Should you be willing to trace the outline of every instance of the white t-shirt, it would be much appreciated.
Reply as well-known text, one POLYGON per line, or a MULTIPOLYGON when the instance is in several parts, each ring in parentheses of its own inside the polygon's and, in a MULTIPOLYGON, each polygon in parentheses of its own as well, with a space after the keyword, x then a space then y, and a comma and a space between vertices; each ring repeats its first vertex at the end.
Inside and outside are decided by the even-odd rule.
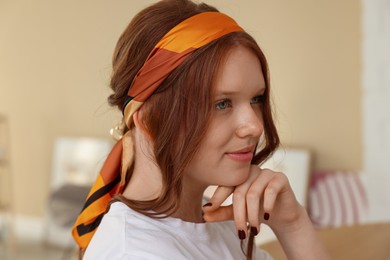
MULTIPOLYGON (((164 259, 168 260, 193 259, 246 259, 241 249, 240 242, 237 236, 233 220, 229 221, 213 223, 194 223, 182 221, 181 219, 171 217, 160 219, 156 219, 148 217, 133 210, 121 202, 116 202, 111 205, 110 210, 103 218, 86 251, 83 260, 91 260, 108 259, 113 260, 136 259, 164 259)), ((257 248, 252 259, 270 260, 272 258, 269 254, 262 250, 257 248)))

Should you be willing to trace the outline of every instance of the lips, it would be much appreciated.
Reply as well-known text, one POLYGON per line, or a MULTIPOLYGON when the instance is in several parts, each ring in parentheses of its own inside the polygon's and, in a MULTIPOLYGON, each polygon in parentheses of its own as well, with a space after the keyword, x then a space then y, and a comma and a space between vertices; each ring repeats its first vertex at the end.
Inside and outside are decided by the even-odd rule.
POLYGON ((242 149, 235 151, 231 152, 227 152, 226 154, 229 158, 238 162, 246 163, 251 161, 253 157, 254 146, 249 146, 242 149))

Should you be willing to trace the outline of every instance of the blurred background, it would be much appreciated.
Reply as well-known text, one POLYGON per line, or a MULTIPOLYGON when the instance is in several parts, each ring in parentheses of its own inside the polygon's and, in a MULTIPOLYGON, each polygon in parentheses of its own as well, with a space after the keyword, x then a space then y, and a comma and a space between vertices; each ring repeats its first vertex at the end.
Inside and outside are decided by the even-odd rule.
MULTIPOLYGON (((72 257, 73 244, 68 231, 73 215, 79 211, 79 198, 85 195, 112 143, 109 131, 121 118, 120 112, 108 106, 106 100, 110 92, 111 57, 118 38, 136 12, 156 1, 136 0, 96 1, 0 0, 0 259, 68 259, 72 257)), ((278 1, 252 0, 208 0, 209 4, 230 15, 257 40, 267 57, 269 62, 276 121, 282 141, 284 154, 278 164, 297 150, 306 154, 302 186, 303 199, 319 227, 390 221, 390 199, 388 166, 390 157, 390 55, 390 2, 383 0, 278 1), (352 206, 352 215, 341 214, 340 203, 320 208, 318 204, 318 193, 327 194, 317 181, 325 176, 337 176, 357 183, 352 189, 352 206), (331 216, 326 219, 318 219, 318 214, 331 216)))

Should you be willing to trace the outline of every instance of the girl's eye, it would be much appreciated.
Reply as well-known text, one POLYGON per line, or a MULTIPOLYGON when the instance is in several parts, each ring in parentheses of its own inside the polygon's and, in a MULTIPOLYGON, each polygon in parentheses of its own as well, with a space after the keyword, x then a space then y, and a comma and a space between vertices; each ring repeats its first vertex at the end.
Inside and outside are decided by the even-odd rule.
POLYGON ((251 104, 258 104, 264 102, 264 95, 260 95, 258 96, 257 96, 253 98, 252 97, 251 104))
POLYGON ((231 101, 227 99, 223 99, 225 100, 218 101, 215 105, 215 108, 218 110, 222 110, 227 108, 230 107, 231 107, 231 101))

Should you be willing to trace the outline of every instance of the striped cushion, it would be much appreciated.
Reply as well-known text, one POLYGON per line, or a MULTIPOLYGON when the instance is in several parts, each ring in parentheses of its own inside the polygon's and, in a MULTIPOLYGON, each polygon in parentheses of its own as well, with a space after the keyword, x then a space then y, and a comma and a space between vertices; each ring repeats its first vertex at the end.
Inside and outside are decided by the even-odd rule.
POLYGON ((308 211, 314 225, 318 227, 336 227, 346 225, 358 224, 363 222, 367 216, 368 208, 367 196, 359 174, 355 172, 329 171, 317 171, 312 174, 309 191, 309 206, 308 211))

